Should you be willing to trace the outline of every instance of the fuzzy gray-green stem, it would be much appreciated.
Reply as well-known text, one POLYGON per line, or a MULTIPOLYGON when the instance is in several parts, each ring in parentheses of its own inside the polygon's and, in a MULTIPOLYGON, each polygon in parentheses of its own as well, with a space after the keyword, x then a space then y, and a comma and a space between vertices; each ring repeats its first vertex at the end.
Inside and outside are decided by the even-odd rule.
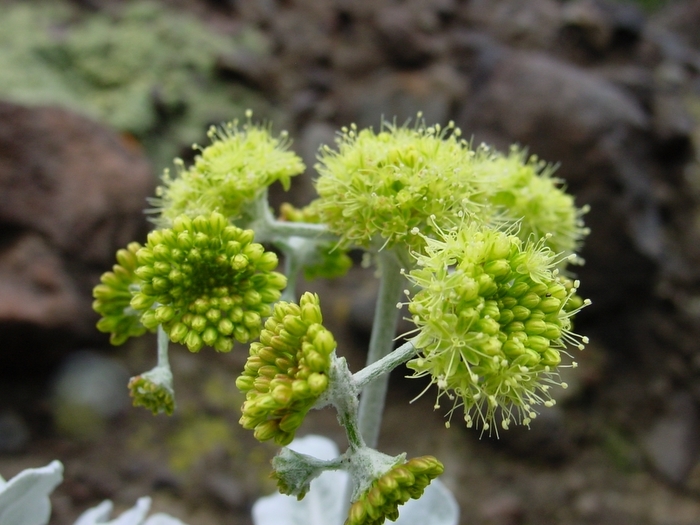
POLYGON ((162 325, 158 325, 158 329, 157 356, 158 359, 157 364, 158 367, 161 367, 170 371, 169 358, 168 352, 169 350, 169 338, 167 334, 162 327, 162 325))
POLYGON ((329 372, 329 388, 319 399, 314 408, 321 408, 329 404, 333 405, 336 410, 339 423, 345 430, 352 453, 366 447, 358 423, 358 401, 357 397, 359 390, 354 379, 347 366, 346 360, 342 357, 338 358, 334 352, 331 357, 331 366, 329 372))
POLYGON ((267 190, 264 190, 256 200, 248 204, 246 211, 252 220, 244 227, 254 230, 256 242, 283 242, 292 237, 299 237, 320 242, 337 241, 338 237, 330 232, 325 225, 300 222, 289 222, 276 220, 270 210, 267 190))
MULTIPOLYGON (((397 303, 401 298, 404 282, 404 278, 400 272, 400 263, 392 250, 386 249, 379 252, 377 256, 380 275, 380 283, 367 361, 368 366, 384 357, 392 351, 396 328, 399 318, 400 311, 397 307, 397 303)), ((363 437, 369 447, 376 447, 378 440, 389 377, 389 373, 371 381, 363 390, 360 398, 359 419, 359 427, 363 437)))
POLYGON ((366 385, 382 375, 387 374, 399 365, 405 362, 415 355, 417 351, 412 342, 409 341, 379 360, 364 368, 353 375, 353 380, 357 389, 361 389, 366 385))

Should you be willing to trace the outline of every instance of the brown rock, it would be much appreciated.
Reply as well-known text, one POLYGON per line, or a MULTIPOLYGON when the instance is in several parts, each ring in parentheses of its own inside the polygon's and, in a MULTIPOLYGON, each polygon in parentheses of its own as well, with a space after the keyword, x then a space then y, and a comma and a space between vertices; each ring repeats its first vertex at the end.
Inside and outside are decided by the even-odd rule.
POLYGON ((592 210, 585 220, 595 233, 587 240, 584 255, 588 262, 579 273, 586 289, 582 291, 595 302, 599 311, 625 300, 638 300, 638 293, 650 294, 653 271, 642 255, 655 257, 664 249, 647 156, 652 133, 651 120, 631 94, 603 77, 581 68, 536 52, 501 50, 501 54, 485 67, 478 83, 472 81, 472 90, 457 121, 466 136, 473 135, 477 143, 483 141, 505 150, 513 143, 527 145, 529 152, 561 166, 557 174, 566 180, 571 191, 578 195, 580 204, 590 203, 592 210), (620 232, 631 231, 637 246, 620 232))
POLYGON ((475 133, 477 140, 482 140, 481 134, 487 135, 491 142, 503 148, 515 141, 530 146, 530 151, 548 160, 560 162, 569 182, 588 178, 603 164, 611 165, 615 160, 608 149, 619 149, 633 135, 646 129, 649 125, 647 117, 634 100, 608 81, 568 64, 535 52, 511 52, 505 54, 491 71, 490 76, 469 98, 457 122, 467 134, 475 133))
POLYGON ((427 123, 445 123, 449 120, 452 108, 464 95, 466 85, 464 79, 446 64, 435 64, 429 67, 415 71, 381 72, 368 78, 364 78, 357 82, 349 82, 339 87, 337 92, 340 121, 355 121, 359 127, 378 127, 382 119, 390 121, 395 118, 397 124, 402 125, 409 119, 415 120, 417 112, 421 111, 427 123))
MULTIPOLYGON (((599 58, 608 53, 632 49, 640 40, 646 21, 642 12, 634 6, 620 3, 609 2, 602 0, 576 0, 565 5, 562 10, 562 41, 573 48, 577 48, 590 58, 599 58)), ((584 58, 583 54, 578 58, 584 58)))
POLYGON ((388 57, 390 62, 400 67, 414 68, 424 65, 439 52, 438 41, 421 28, 419 14, 403 6, 390 6, 379 10, 376 15, 375 22, 380 42, 388 57))
POLYGON ((531 0, 527 2, 516 0, 472 0, 466 4, 461 16, 471 25, 492 36, 500 42, 508 44, 518 48, 536 49, 549 48, 555 42, 559 25, 561 7, 559 3, 553 0, 531 0))
POLYGON ((147 206, 146 197, 152 194, 154 182, 149 165, 135 146, 113 132, 85 118, 57 108, 29 108, 0 102, 0 332, 4 338, 0 360, 5 362, 15 355, 15 362, 32 366, 25 356, 12 351, 17 347, 26 348, 30 340, 50 353, 58 347, 66 348, 98 336, 93 324, 97 318, 91 309, 91 288, 114 262, 115 251, 132 240, 142 238, 147 228, 142 210, 147 206))
POLYGON ((689 45, 700 50, 700 31, 697 30, 700 25, 700 3, 696 0, 682 0, 669 3, 666 7, 654 16, 654 22, 672 31, 689 45))

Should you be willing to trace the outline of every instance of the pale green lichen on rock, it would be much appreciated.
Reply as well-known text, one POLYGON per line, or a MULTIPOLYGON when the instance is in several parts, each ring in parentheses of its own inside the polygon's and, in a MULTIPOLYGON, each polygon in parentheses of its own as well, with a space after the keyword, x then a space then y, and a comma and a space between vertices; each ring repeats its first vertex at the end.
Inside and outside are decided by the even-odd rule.
POLYGON ((189 14, 149 1, 130 2, 115 13, 84 16, 71 4, 60 2, 19 3, 0 6, 0 66, 4 73, 0 77, 0 97, 29 105, 57 104, 92 117, 133 135, 144 144, 149 155, 162 166, 168 163, 180 149, 198 140, 208 124, 249 107, 265 112, 269 106, 260 95, 240 85, 223 82, 216 74, 216 59, 236 49, 244 49, 263 58, 268 51, 248 34, 255 32, 251 27, 234 37, 217 33, 189 14))

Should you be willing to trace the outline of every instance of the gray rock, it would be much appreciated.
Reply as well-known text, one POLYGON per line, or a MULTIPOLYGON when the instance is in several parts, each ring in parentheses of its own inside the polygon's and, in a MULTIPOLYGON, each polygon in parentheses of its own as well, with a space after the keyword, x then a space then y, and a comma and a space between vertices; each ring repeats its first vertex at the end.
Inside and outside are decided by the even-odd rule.
POLYGON ((58 371, 54 381, 53 395, 51 401, 55 421, 60 430, 75 437, 84 438, 97 437, 103 429, 105 423, 130 405, 127 386, 130 374, 121 363, 89 351, 79 351, 69 356, 58 371))
POLYGON ((511 492, 502 492, 487 499, 480 504, 479 512, 485 522, 491 525, 518 525, 524 522, 525 516, 525 508, 520 497, 511 492))
POLYGON ((566 3, 562 8, 561 15, 561 41, 568 46, 573 58, 584 59, 599 59, 606 54, 632 50, 640 42, 646 22, 643 13, 632 4, 613 3, 602 0, 578 0, 566 3))
POLYGON ((216 473, 210 475, 205 478, 204 483, 208 492, 219 502, 229 509, 240 509, 244 508, 247 502, 247 494, 240 482, 230 476, 216 473))
POLYGON ((0 453, 16 453, 21 451, 29 441, 30 435, 29 429, 22 417, 12 410, 6 410, 0 413, 0 453))
POLYGON ((152 194, 154 183, 149 165, 138 147, 103 126, 67 111, 54 108, 29 108, 0 102, 0 270, 0 332, 5 337, 0 359, 4 366, 35 367, 39 364, 47 364, 77 341, 95 340, 99 335, 93 326, 97 316, 91 310, 91 289, 99 280, 99 275, 113 266, 115 252, 129 242, 143 237, 148 228, 142 210, 147 206, 146 197, 152 194), (32 348, 35 359, 28 360, 18 349, 32 348))
POLYGON ((379 10, 376 15, 375 22, 381 46, 387 54, 390 62, 400 67, 419 67, 426 64, 439 53, 438 41, 420 29, 418 14, 404 6, 388 6, 379 10))
POLYGON ((391 121, 394 117, 400 126, 409 119, 415 119, 417 112, 422 111, 424 119, 430 124, 439 123, 445 124, 450 119, 454 105, 464 96, 466 85, 464 79, 446 64, 435 64, 430 67, 415 71, 383 72, 357 82, 352 82, 340 87, 337 93, 340 119, 344 122, 355 121, 359 127, 378 127, 382 118, 391 121))
POLYGON ((643 441, 643 449, 653 469, 665 479, 674 484, 682 485, 696 464, 700 450, 700 441, 698 411, 693 398, 689 395, 681 393, 671 398, 668 404, 666 413, 655 422, 643 441))
POLYGON ((482 134, 491 137, 501 149, 513 142, 527 144, 532 152, 545 159, 561 162, 567 180, 573 183, 579 180, 590 180, 591 174, 601 173, 595 164, 608 163, 608 170, 619 161, 605 148, 615 148, 618 152, 634 134, 648 128, 648 118, 634 100, 612 84, 581 69, 539 53, 529 52, 511 52, 502 56, 486 80, 477 91, 471 93, 457 121, 465 133, 473 133, 480 142, 482 134))
POLYGON ((559 27, 561 7, 559 3, 553 0, 537 0, 525 2, 517 0, 476 0, 466 3, 460 16, 473 26, 490 35, 499 41, 517 48, 530 49, 537 49, 550 48, 556 40, 559 27))

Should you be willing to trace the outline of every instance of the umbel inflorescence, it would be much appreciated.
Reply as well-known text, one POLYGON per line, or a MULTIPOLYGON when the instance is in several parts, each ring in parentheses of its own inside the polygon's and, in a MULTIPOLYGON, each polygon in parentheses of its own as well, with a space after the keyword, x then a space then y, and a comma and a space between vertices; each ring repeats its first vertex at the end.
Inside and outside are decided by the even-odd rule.
POLYGON ((414 126, 383 125, 380 130, 343 128, 335 146, 321 146, 316 167, 318 197, 301 209, 285 203, 276 218, 267 202, 267 188, 276 181, 288 190, 291 178, 305 170, 301 159, 289 150, 286 134, 273 138, 269 126, 254 125, 249 114, 244 125, 235 122, 209 132, 212 144, 201 149, 190 168, 177 160, 177 177, 166 174, 153 202, 156 228, 143 245, 132 243, 117 253, 117 263, 94 290, 94 309, 103 316, 97 325, 116 345, 150 330, 159 332, 159 364, 151 371, 131 379, 133 401, 154 411, 172 413, 175 406, 171 374, 167 359, 168 341, 182 344, 195 353, 205 346, 227 353, 237 343, 250 344, 248 360, 235 385, 246 395, 239 422, 259 440, 289 445, 310 409, 332 405, 348 435, 349 450, 335 461, 325 462, 290 452, 276 462, 279 487, 302 498, 313 478, 325 469, 345 469, 351 474, 356 490, 347 525, 374 525, 397 517, 399 505, 419 496, 444 467, 434 457, 382 459, 368 470, 362 462, 376 452, 363 440, 365 421, 376 421, 362 411, 382 409, 384 390, 364 388, 404 361, 415 377, 426 377, 438 390, 436 407, 446 402, 450 419, 461 408, 466 426, 491 431, 497 418, 503 430, 516 423, 530 425, 540 406, 553 406, 552 387, 566 387, 557 374, 571 348, 583 349, 588 339, 573 333, 573 316, 589 302, 581 299, 569 265, 583 263, 577 254, 588 231, 583 222, 584 208, 577 208, 550 166, 514 146, 506 155, 483 145, 473 149, 453 124, 428 126, 419 118, 414 126), (335 337, 324 327, 318 295, 306 293, 296 301, 296 276, 331 278, 344 274, 352 264, 348 250, 363 249, 377 266, 382 283, 367 367, 353 375, 337 353, 335 337), (416 326, 402 347, 392 351, 400 301, 416 326), (284 258, 286 275, 277 272, 278 254, 284 258))
POLYGON ((440 391, 438 399, 444 394, 452 401, 452 409, 462 406, 467 427, 479 422, 488 431, 497 408, 502 410, 502 426, 505 430, 513 420, 528 425, 535 416, 534 406, 554 403, 549 391, 552 385, 566 386, 558 382, 556 372, 567 344, 582 348, 586 338, 576 336, 572 331, 571 319, 577 308, 572 307, 577 285, 559 275, 560 258, 542 240, 523 242, 518 236, 505 232, 481 228, 472 223, 457 231, 445 233, 438 239, 427 239, 425 253, 417 254, 417 268, 408 273, 408 279, 420 289, 409 301, 408 308, 419 331, 413 342, 422 353, 407 364, 416 377, 429 375, 440 391))

